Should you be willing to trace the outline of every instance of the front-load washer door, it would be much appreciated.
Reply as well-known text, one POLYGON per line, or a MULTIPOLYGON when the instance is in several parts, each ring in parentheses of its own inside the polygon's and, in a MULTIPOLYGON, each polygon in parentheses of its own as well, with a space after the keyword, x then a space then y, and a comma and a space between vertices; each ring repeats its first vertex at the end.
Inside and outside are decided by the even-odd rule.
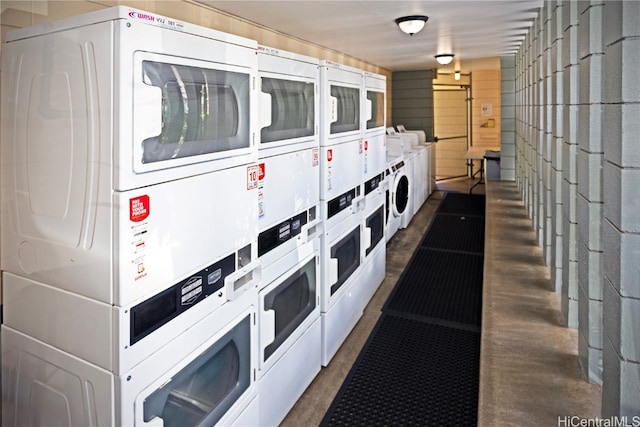
POLYGON ((402 216, 405 212, 408 206, 410 194, 409 181, 406 174, 402 173, 398 173, 394 182, 393 199, 393 214, 396 216, 402 216))

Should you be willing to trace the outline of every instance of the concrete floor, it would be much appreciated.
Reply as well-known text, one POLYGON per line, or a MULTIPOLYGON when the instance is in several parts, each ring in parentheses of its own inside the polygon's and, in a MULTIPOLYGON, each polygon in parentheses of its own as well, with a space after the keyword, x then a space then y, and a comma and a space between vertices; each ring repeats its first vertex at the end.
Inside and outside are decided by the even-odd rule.
MULTIPOLYGON (((557 426, 559 417, 595 418, 600 414, 600 387, 585 383, 578 364, 577 331, 563 327, 560 311, 560 296, 552 291, 548 268, 543 265, 542 253, 514 183, 510 182, 492 181, 487 185, 478 185, 473 191, 474 195, 487 193, 487 206, 479 415, 479 426, 557 426)), ((414 217, 407 229, 399 231, 387 245, 386 277, 366 309, 361 319, 328 366, 321 371, 280 425, 286 427, 318 426, 381 314, 381 309, 427 228, 446 191, 468 192, 474 181, 466 179, 439 181, 437 189, 414 217)))

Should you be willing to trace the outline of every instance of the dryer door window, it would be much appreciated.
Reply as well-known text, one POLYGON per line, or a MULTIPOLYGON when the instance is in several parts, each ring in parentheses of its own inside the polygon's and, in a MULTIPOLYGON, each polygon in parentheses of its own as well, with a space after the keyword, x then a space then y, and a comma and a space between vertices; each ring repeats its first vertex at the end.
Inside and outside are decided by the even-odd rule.
POLYGON ((367 91, 367 101, 370 105, 371 109, 370 117, 367 118, 366 128, 369 129, 381 127, 385 126, 385 106, 384 93, 380 92, 372 91, 367 91))
POLYGON ((351 232, 331 247, 331 258, 337 260, 338 268, 338 280, 331 287, 331 296, 335 293, 357 269, 360 264, 361 243, 360 225, 351 232))
MULTIPOLYGON (((265 143, 314 135, 315 127, 315 84, 308 82, 294 81, 262 77, 262 91, 270 100, 270 124, 261 129, 261 142, 265 143)), ((265 109, 269 108, 262 108, 261 114, 269 114, 265 109)))
POLYGON ((175 373, 167 383, 148 396, 144 402, 144 421, 148 422, 155 418, 161 418, 165 427, 180 427, 202 425, 213 425, 227 412, 250 385, 251 380, 250 341, 251 316, 247 316, 225 335, 180 371, 175 373))
POLYGON ((396 184, 396 188, 394 198, 394 202, 395 209, 397 214, 400 215, 404 213, 407 207, 409 199, 409 183, 408 179, 406 175, 402 174, 398 179, 396 184))
POLYGON ((382 204, 379 208, 366 219, 366 227, 371 230, 371 242, 369 247, 367 247, 365 252, 367 256, 377 245, 384 237, 384 228, 385 224, 384 215, 384 207, 382 204))
POLYGON ((272 310, 275 315, 275 338, 273 342, 265 347, 263 356, 266 361, 286 340, 303 322, 316 307, 316 257, 313 258, 264 297, 264 311, 272 310))
POLYGON ((143 120, 134 117, 134 126, 146 129, 135 133, 142 136, 142 163, 149 163, 245 148, 250 146, 249 126, 250 120, 250 82, 249 74, 236 72, 145 60, 142 63, 142 85, 134 95, 135 103, 148 104, 144 114, 154 110, 158 117, 148 117, 143 120), (157 123, 155 130, 149 123, 157 123))
POLYGON ((333 85, 330 86, 331 103, 331 116, 330 133, 335 134, 358 130, 360 129, 360 90, 356 88, 333 85))

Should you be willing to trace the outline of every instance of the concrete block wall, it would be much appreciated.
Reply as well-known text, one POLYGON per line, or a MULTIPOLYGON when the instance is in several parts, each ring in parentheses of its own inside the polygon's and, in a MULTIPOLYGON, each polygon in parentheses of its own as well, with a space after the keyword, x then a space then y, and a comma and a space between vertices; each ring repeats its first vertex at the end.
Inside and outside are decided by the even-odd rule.
POLYGON ((640 133, 640 82, 637 77, 640 66, 640 2, 627 2, 607 1, 604 6, 603 19, 604 78, 603 185, 602 256, 603 284, 603 391, 602 412, 604 417, 617 415, 626 416, 637 416, 640 412, 640 279, 640 198, 637 193, 640 186, 640 146, 638 140, 640 133))
POLYGON ((551 24, 549 28, 551 35, 551 92, 550 105, 552 110, 551 115, 551 205, 551 234, 552 238, 550 260, 550 269, 552 284, 556 292, 561 292, 562 288, 563 223, 562 208, 562 201, 563 165, 562 161, 564 121, 563 80, 563 65, 562 61, 563 49, 563 29, 562 22, 563 6, 562 2, 555 1, 547 3, 551 11, 551 24))
POLYGON ((600 384, 602 380, 602 254, 601 234, 603 209, 603 179, 602 168, 604 156, 603 137, 603 103, 604 67, 603 24, 604 0, 591 0, 577 2, 579 18, 578 32, 579 90, 579 104, 578 109, 579 119, 577 165, 578 194, 577 198, 578 236, 579 335, 579 347, 580 365, 589 381, 600 384))
POLYGON ((579 119, 579 86, 580 76, 578 48, 579 24, 579 11, 578 2, 572 1, 563 1, 562 27, 563 35, 562 61, 563 71, 563 120, 564 124, 562 158, 562 208, 563 212, 562 225, 563 232, 562 271, 562 312, 567 325, 573 328, 578 327, 578 300, 579 296, 578 287, 578 227, 577 206, 578 184, 577 163, 579 119))
POLYGON ((501 73, 500 72, 501 80, 500 92, 502 117, 501 115, 500 154, 500 178, 503 180, 515 180, 516 148, 516 96, 515 85, 516 77, 515 56, 500 57, 501 73))
POLYGON ((640 415, 640 255, 640 142, 640 80, 637 76, 640 68, 640 2, 593 0, 580 1, 557 0, 545 2, 515 58, 515 129, 515 178, 550 268, 554 291, 560 292, 562 312, 567 325, 578 329, 578 357, 586 381, 602 383, 602 416, 605 420, 615 416, 631 417, 640 415))

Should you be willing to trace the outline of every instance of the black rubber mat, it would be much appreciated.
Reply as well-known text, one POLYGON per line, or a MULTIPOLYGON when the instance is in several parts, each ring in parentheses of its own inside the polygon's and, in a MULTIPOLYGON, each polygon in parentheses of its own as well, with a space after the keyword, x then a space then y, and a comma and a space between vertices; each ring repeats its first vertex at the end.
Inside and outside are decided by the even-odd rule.
POLYGON ((434 217, 420 245, 422 248, 430 248, 442 250, 457 251, 476 253, 484 253, 484 217, 459 215, 460 214, 442 214, 438 212, 434 217))
POLYGON ((478 397, 480 333, 453 328, 393 315, 383 314, 328 411, 320 426, 443 426, 448 425, 477 426, 477 407, 478 397))
POLYGON ((486 197, 483 195, 477 195, 462 193, 447 193, 443 199, 438 210, 439 213, 444 213, 457 214, 471 216, 484 216, 486 207, 486 197))
POLYGON ((480 325, 482 296, 483 272, 484 256, 473 254, 441 251, 422 248, 418 248, 412 260, 403 273, 383 308, 383 312, 388 310, 465 324, 480 325))
POLYGON ((322 421, 321 426, 477 426, 480 350, 480 331, 484 253, 484 196, 448 193, 423 238, 383 308, 382 314, 351 370, 322 421))

